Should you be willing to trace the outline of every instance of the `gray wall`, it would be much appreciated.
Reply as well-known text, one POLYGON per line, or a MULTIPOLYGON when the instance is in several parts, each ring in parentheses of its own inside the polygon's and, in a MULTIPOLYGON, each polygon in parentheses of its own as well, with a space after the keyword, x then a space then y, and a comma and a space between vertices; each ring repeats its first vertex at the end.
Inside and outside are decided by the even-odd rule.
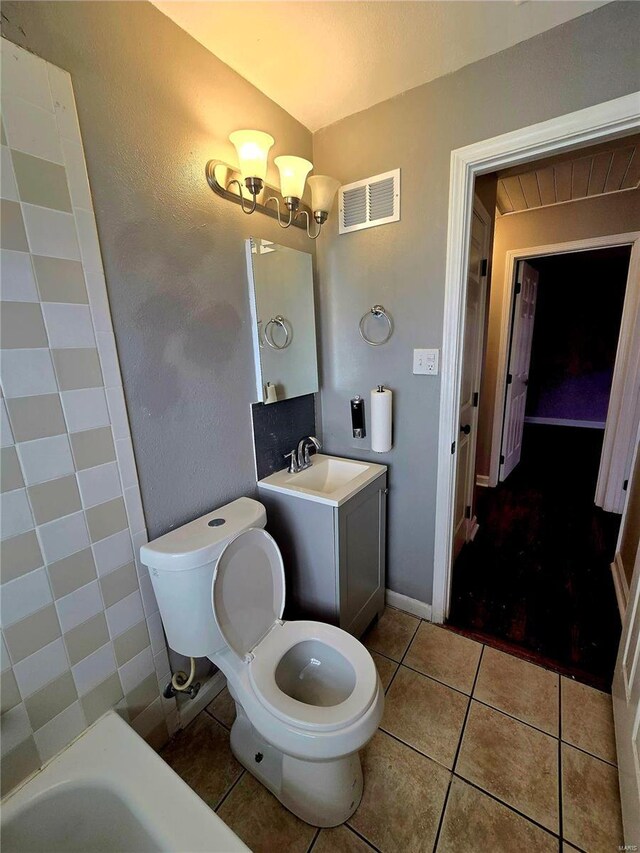
POLYGON ((311 252, 314 247, 300 228, 283 232, 273 220, 259 215, 249 217, 211 192, 204 178, 204 165, 211 156, 229 160, 234 155, 226 137, 232 130, 247 126, 265 129, 277 139, 272 153, 294 153, 311 158, 311 135, 302 125, 197 43, 148 2, 2 2, 3 34, 14 42, 71 72, 88 167, 149 533, 151 538, 213 507, 255 489, 250 404, 255 398, 244 241, 251 234, 311 252))
POLYGON ((349 428, 349 398, 355 393, 365 394, 380 381, 395 391, 395 440, 392 452, 374 458, 390 465, 388 586, 393 590, 425 601, 431 601, 436 479, 436 457, 440 379, 411 375, 412 347, 441 346, 450 150, 640 89, 640 3, 613 3, 521 44, 350 117, 314 134, 314 162, 319 172, 334 174, 343 184, 400 166, 402 170, 402 221, 397 223, 338 237, 335 217, 318 243, 322 353, 322 416, 324 444, 329 452, 373 458, 373 454, 354 447, 349 428), (359 317, 375 302, 382 302, 394 316, 397 331, 387 345, 372 350, 359 339, 357 328, 359 317))

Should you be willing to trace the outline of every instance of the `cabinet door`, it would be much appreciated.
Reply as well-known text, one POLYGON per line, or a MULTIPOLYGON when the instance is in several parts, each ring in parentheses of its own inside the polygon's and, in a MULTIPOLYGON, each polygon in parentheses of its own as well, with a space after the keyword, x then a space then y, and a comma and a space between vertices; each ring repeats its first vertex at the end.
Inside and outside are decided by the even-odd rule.
POLYGON ((336 510, 336 540, 338 552, 338 584, 340 599, 340 627, 359 637, 369 623, 384 606, 386 486, 386 477, 381 477, 365 489, 336 510))

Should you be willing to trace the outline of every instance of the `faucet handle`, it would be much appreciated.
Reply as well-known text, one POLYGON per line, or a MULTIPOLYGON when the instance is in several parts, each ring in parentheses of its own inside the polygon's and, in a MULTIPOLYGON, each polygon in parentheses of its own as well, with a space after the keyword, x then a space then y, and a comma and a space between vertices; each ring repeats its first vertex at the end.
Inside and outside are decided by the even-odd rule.
POLYGON ((290 460, 288 468, 288 473, 298 473, 300 469, 298 463, 297 450, 293 450, 285 455, 284 458, 290 460))

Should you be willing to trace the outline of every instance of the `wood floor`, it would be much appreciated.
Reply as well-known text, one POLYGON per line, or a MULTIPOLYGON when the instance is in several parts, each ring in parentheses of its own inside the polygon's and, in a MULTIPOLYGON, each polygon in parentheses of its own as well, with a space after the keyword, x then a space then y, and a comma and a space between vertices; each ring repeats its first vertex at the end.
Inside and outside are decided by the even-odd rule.
POLYGON ((621 627, 610 569, 621 516, 604 512, 593 505, 603 433, 599 430, 526 424, 521 463, 499 487, 479 489, 476 511, 480 527, 474 542, 465 545, 454 567, 450 627, 604 690, 610 690, 621 627))

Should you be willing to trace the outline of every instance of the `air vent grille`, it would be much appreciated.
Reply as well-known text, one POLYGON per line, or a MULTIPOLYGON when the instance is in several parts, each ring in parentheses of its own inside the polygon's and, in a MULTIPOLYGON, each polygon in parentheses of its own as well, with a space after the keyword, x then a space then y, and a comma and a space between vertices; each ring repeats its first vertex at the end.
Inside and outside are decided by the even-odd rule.
POLYGON ((345 227, 349 228, 354 226, 364 224, 367 220, 367 186, 363 185, 346 191, 343 195, 343 220, 345 227))
POLYGON ((339 198, 339 233, 346 233, 400 220, 400 168, 392 171, 375 176, 341 187, 339 198))

